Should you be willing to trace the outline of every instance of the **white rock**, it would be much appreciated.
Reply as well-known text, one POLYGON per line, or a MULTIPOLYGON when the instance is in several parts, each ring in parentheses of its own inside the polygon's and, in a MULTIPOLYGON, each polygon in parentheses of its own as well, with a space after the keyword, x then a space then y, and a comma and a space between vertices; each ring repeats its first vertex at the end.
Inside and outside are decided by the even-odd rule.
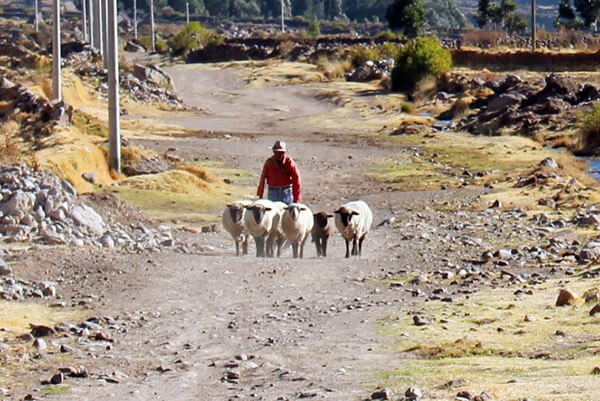
POLYGON ((102 235, 105 230, 105 225, 102 219, 102 217, 91 208, 85 205, 77 205, 72 208, 70 215, 76 223, 87 228, 91 234, 98 235, 102 235))

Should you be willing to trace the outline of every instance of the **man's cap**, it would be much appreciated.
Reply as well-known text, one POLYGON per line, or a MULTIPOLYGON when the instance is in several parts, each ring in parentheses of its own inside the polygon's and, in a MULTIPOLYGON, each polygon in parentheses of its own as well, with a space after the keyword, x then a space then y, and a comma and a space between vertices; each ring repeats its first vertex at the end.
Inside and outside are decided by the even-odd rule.
POLYGON ((285 152, 287 151, 286 147, 286 143, 283 141, 277 140, 272 147, 272 150, 275 152, 285 152))

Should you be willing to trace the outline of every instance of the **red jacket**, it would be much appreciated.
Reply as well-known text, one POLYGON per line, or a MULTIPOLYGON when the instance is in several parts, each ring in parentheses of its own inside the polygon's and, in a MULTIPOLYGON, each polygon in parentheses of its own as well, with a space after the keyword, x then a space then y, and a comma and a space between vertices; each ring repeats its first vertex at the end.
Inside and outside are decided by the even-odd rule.
POLYGON ((274 156, 267 159, 264 164, 257 191, 257 197, 262 198, 263 196, 265 183, 272 188, 278 188, 285 187, 292 185, 293 198, 294 202, 302 202, 302 197, 301 193, 302 187, 300 174, 296 164, 291 157, 285 155, 282 162, 278 162, 274 156))

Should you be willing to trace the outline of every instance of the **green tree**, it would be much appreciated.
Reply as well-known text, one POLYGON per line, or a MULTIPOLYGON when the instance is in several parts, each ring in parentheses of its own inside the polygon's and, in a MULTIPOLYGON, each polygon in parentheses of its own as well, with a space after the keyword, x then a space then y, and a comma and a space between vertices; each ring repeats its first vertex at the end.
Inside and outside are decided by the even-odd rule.
POLYGON ((420 0, 394 0, 387 9, 386 16, 390 29, 394 30, 398 30, 402 32, 407 36, 413 38, 417 37, 424 27, 426 19, 426 12, 420 0))
POLYGON ((451 53, 440 44, 437 37, 420 37, 407 43, 401 50, 392 73, 392 90, 397 91, 409 92, 413 91, 416 85, 425 78, 430 77, 437 79, 451 70, 453 65, 451 53))
POLYGON ((574 4, 575 8, 578 12, 583 22, 584 26, 589 27, 598 20, 600 13, 600 0, 574 0, 574 4))
POLYGON ((311 22, 309 27, 307 31, 308 35, 312 37, 316 37, 320 35, 320 25, 318 20, 314 19, 311 22))
POLYGON ((577 18, 576 12, 574 8, 571 4, 570 0, 561 0, 559 4, 558 15, 554 23, 555 27, 560 28, 562 27, 570 29, 578 29, 582 27, 582 21, 577 18))
POLYGON ((528 25, 527 21, 524 16, 516 13, 512 13, 506 17, 504 23, 504 29, 511 34, 516 33, 523 34, 527 31, 528 25))
POLYGON ((474 17, 475 21, 479 27, 479 28, 483 28, 487 26, 491 21, 491 15, 490 0, 478 0, 478 10, 474 17))

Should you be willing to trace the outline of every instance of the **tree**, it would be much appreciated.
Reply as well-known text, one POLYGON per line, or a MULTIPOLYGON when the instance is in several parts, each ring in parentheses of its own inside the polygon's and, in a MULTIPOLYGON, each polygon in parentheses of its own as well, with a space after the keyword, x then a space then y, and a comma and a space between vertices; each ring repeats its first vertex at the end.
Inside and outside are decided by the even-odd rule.
POLYGON ((571 4, 570 0, 560 0, 558 11, 558 15, 553 25, 557 28, 578 29, 583 26, 583 22, 577 17, 576 12, 574 8, 571 4))
POLYGON ((426 19, 426 12, 420 0, 395 0, 387 7, 386 16, 390 29, 394 30, 398 30, 402 32, 407 36, 413 38, 417 37, 424 27, 426 19))
POLYGON ((584 26, 589 27, 596 22, 600 14, 600 0, 574 0, 574 4, 575 8, 579 13, 583 22, 584 26))
POLYGON ((575 10, 572 5, 571 6, 570 0, 561 0, 559 6, 559 13, 558 17, 563 20, 570 21, 575 20, 576 16, 575 10))
POLYGON ((515 33, 523 34, 527 31, 528 25, 527 21, 525 17, 519 14, 515 13, 511 13, 504 21, 504 27, 508 33, 512 34, 515 33))
POLYGON ((479 27, 479 28, 483 28, 487 26, 491 21, 491 17, 490 0, 478 0, 478 12, 474 16, 475 21, 479 27))

